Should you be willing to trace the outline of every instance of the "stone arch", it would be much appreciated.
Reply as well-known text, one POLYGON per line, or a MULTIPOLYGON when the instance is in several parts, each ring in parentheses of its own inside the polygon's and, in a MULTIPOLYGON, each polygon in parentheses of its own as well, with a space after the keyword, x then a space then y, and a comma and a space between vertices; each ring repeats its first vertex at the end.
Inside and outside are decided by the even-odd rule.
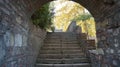
MULTIPOLYGON (((29 20, 31 15, 33 14, 35 10, 36 10, 44 4, 53 0, 12 0, 0 0, 0 55, 0 66, 3 67, 26 67, 32 67, 34 64, 40 45, 42 45, 43 41, 43 40, 45 37, 46 32, 43 30, 39 29, 30 23, 31 21, 29 20), (29 61, 32 60, 34 61, 29 61)), ((120 58, 119 60, 120 46, 120 8, 119 10, 120 5, 120 1, 118 0, 72 0, 74 1, 81 4, 82 5, 88 9, 94 17, 96 22, 97 33, 98 41, 98 46, 100 49, 101 47, 104 52, 104 53, 99 55, 103 57, 100 62, 103 63, 100 65, 106 65, 114 67, 116 66, 117 67, 119 66, 120 58), (110 61, 106 61, 109 60, 110 58, 110 61)), ((96 55, 95 54, 93 58, 95 58, 96 55)), ((99 61, 97 58, 95 59, 99 61)), ((93 62, 96 63, 98 62, 93 62)), ((95 67, 97 67, 96 65, 95 67)))

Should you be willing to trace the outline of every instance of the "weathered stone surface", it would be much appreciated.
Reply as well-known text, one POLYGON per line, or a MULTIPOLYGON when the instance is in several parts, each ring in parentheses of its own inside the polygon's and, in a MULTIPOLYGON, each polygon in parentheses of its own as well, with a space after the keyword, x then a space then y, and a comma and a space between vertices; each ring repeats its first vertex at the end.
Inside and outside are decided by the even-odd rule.
POLYGON ((45 39, 45 33, 46 35, 45 31, 41 30, 42 29, 37 28, 33 25, 32 24, 29 20, 29 18, 25 10, 28 8, 25 8, 26 6, 20 4, 24 3, 25 5, 24 1, 20 0, 22 1, 17 1, 13 0, 15 1, 7 0, 0 0, 0 67, 33 67, 33 66, 35 62, 35 60, 39 50, 39 48, 42 44, 44 37, 45 39), (31 38, 31 36, 33 37, 35 38, 31 38))
MULTIPOLYGON (((119 21, 120 23, 119 18, 120 20, 119 15, 119 11, 118 13, 119 9, 116 9, 116 11, 112 13, 114 13, 114 14, 110 16, 106 19, 106 21, 101 22, 97 23, 97 27, 96 25, 97 29, 97 33, 98 41, 98 47, 103 49, 105 53, 105 55, 102 55, 103 58, 99 60, 96 58, 98 61, 97 65, 98 64, 102 63, 101 64, 101 65, 106 66, 107 65, 108 66, 115 67, 119 67, 119 63, 117 62, 120 62, 119 56, 119 52, 118 52, 120 48, 119 49, 120 45, 120 35, 119 37, 120 33, 120 27, 119 29, 120 26, 119 21), (108 24, 103 24, 106 23, 108 24), (117 56, 119 57, 116 57, 117 56)), ((93 58, 98 55, 95 55, 91 58, 93 58)))
POLYGON ((74 21, 72 21, 67 30, 67 32, 75 32, 76 30, 76 22, 74 21))
MULTIPOLYGON (((39 45, 40 47, 42 44, 42 42, 45 36, 45 31, 41 31, 43 30, 37 28, 31 24, 29 20, 31 16, 34 12, 35 11, 44 4, 51 1, 53 0, 50 0, 10 0, 0 0, 0 54, 3 54, 1 55, 0 56, 0 66, 3 67, 32 67, 34 62, 35 62, 35 58, 39 49, 39 45), (30 59, 34 61, 29 61, 30 59), (20 40, 15 40, 18 39, 20 40), (12 60, 9 60, 10 59, 12 60)), ((119 10, 120 4, 120 0, 72 0, 81 4, 89 10, 94 17, 96 21, 97 36, 98 42, 98 47, 103 49, 103 50, 105 53, 105 55, 92 55, 94 59, 99 59, 95 61, 94 60, 94 64, 98 65, 94 67, 99 67, 100 63, 102 67, 119 67, 120 59, 120 18, 120 8, 119 10), (98 58, 100 57, 101 59, 98 58)))

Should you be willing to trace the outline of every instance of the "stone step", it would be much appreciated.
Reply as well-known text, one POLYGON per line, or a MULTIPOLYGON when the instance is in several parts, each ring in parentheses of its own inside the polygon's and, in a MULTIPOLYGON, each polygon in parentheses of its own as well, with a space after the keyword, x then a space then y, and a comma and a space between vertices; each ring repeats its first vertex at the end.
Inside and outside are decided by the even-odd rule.
POLYGON ((60 43, 78 43, 78 41, 63 41, 60 43))
MULTIPOLYGON (((42 47, 43 49, 45 48, 48 49, 46 48, 51 49, 71 49, 69 48, 74 49, 81 49, 81 47, 80 46, 76 46, 70 47, 72 46, 66 46, 60 45, 59 47, 53 46, 55 47, 51 46, 53 47, 49 46, 44 47, 46 46, 42 47)), ((92 48, 92 47, 91 46, 91 48, 92 48)))
POLYGON ((66 34, 53 34, 49 35, 48 33, 47 37, 53 37, 51 36, 56 37, 54 36, 58 37, 56 36, 61 37, 59 36, 64 37, 71 37, 69 36, 73 37, 77 37, 78 35, 66 34))
POLYGON ((53 41, 62 42, 79 42, 76 40, 70 40, 64 39, 66 40, 60 39, 57 39, 53 40, 44 40, 44 42, 55 42, 53 41))
POLYGON ((84 63, 74 64, 38 64, 40 63, 36 64, 36 67, 90 67, 92 66, 88 63, 84 63))
POLYGON ((55 59, 68 58, 78 58, 85 57, 85 54, 63 54, 65 55, 61 54, 41 54, 37 57, 40 58, 46 58, 55 59))
POLYGON ((61 51, 57 52, 40 52, 40 54, 83 54, 83 52, 66 52, 61 51))
POLYGON ((71 53, 72 54, 78 53, 82 53, 82 50, 42 50, 41 49, 40 54, 46 53, 47 55, 47 53, 54 54, 61 53, 66 54, 64 53, 69 54, 71 53))
POLYGON ((81 48, 82 50, 82 47, 78 45, 55 45, 47 44, 42 46, 44 47, 42 48, 81 48))
POLYGON ((59 34, 55 33, 51 33, 53 34, 47 34, 47 36, 78 36, 76 34, 72 33, 73 34, 69 33, 57 33, 59 34))
POLYGON ((53 40, 57 39, 55 40, 67 40, 65 39, 70 40, 77 40, 77 37, 70 36, 66 37, 62 37, 58 36, 60 37, 57 36, 55 37, 48 37, 44 40, 54 39, 53 40))
POLYGON ((55 41, 47 41, 44 43, 74 43, 72 44, 77 43, 79 42, 77 41, 57 41, 53 40, 55 41))
POLYGON ((53 33, 51 34, 47 34, 47 36, 58 36, 56 35, 60 36, 58 35, 65 36, 63 35, 70 36, 75 36, 77 34, 73 33, 53 33))
POLYGON ((89 47, 85 47, 89 50, 92 50, 97 48, 95 47, 91 47, 93 46, 89 47))
POLYGON ((44 42, 44 44, 79 44, 79 42, 44 42))
POLYGON ((58 33, 56 32, 54 33, 47 33, 47 36, 77 36, 76 33, 68 32, 70 33, 66 32, 61 32, 63 33, 59 32, 58 33))
POLYGON ((81 50, 81 48, 79 47, 44 47, 41 49, 48 50, 81 50))
POLYGON ((47 35, 53 35, 60 34, 58 35, 65 34, 76 34, 72 32, 47 32, 47 35))
POLYGON ((48 38, 50 36, 77 36, 79 35, 71 34, 47 34, 48 38))
POLYGON ((44 46, 62 46, 60 45, 65 46, 72 46, 70 47, 75 46, 79 46, 79 44, 77 43, 44 43, 44 46))
MULTIPOLYGON (((56 32, 58 33, 54 32, 56 33, 48 33, 48 34, 45 40, 44 39, 44 44, 41 49, 38 56, 36 63, 36 67, 91 67, 90 63, 90 59, 89 61, 87 57, 86 59, 86 56, 84 52, 82 50, 84 49, 80 47, 79 43, 80 41, 78 43, 78 35, 74 34, 76 33, 66 32, 68 33, 64 32, 56 32)), ((87 47, 85 48, 91 48, 89 47, 85 46, 87 47)))
POLYGON ((78 41, 59 41, 53 40, 55 41, 47 41, 44 43, 78 43, 78 41))
POLYGON ((75 35, 48 35, 45 37, 50 38, 77 38, 77 36, 75 35))
POLYGON ((77 47, 82 48, 80 46, 76 44, 77 45, 73 45, 71 44, 72 45, 68 45, 66 44, 67 45, 63 45, 57 44, 59 45, 55 44, 57 45, 53 44, 44 44, 43 47, 77 47))
POLYGON ((80 63, 89 63, 90 61, 86 58, 79 58, 67 59, 42 59, 38 58, 37 61, 37 63, 50 64, 67 64, 80 63))

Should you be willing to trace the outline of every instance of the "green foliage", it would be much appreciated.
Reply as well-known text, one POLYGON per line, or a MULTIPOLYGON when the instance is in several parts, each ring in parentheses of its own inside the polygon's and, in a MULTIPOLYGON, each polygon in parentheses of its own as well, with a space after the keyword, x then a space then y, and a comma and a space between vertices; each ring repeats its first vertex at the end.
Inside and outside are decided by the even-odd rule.
POLYGON ((45 5, 38 10, 33 14, 31 18, 32 18, 33 25, 34 23, 35 25, 40 27, 41 29, 45 29, 46 30, 50 28, 51 28, 52 23, 51 20, 51 16, 52 16, 49 10, 49 4, 51 3, 49 3, 45 5))
POLYGON ((78 23, 78 27, 79 25, 82 29, 82 32, 86 33, 87 35, 91 37, 95 37, 96 36, 95 23, 93 18, 92 15, 88 14, 80 14, 80 15, 74 18, 73 20, 77 22, 78 23))
POLYGON ((76 21, 81 21, 79 20, 85 21, 91 18, 93 16, 89 14, 81 14, 83 15, 79 15, 79 16, 74 18, 73 20, 76 21))

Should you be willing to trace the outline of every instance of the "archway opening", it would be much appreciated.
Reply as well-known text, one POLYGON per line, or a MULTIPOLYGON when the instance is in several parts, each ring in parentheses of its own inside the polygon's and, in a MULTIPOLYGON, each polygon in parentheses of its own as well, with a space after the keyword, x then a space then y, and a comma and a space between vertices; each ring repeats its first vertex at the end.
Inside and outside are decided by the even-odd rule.
POLYGON ((50 32, 50 31, 59 32, 75 32, 75 30, 80 33, 86 33, 89 39, 95 39, 96 37, 96 31, 94 18, 87 9, 82 6, 79 4, 73 1, 65 0, 55 0, 57 1, 53 1, 48 3, 44 5, 33 14, 31 18, 32 18, 33 23, 37 26, 50 32), (74 23, 75 21, 75 25, 74 29, 72 29, 74 28, 70 29, 72 24, 74 27, 73 23, 74 25, 74 23), (78 28, 79 26, 79 30, 77 30, 78 28))
MULTIPOLYGON (((0 57, 0 66, 10 66, 17 65, 17 67, 23 65, 23 67, 26 66, 30 67, 34 64, 31 64, 35 61, 30 61, 30 59, 35 59, 40 45, 41 47, 44 37, 45 39, 46 32, 38 28, 31 24, 29 20, 31 15, 37 9, 42 5, 52 0, 12 0, 1 0, 0 3, 0 40, 1 38, 0 44, 1 48, 0 49, 1 56, 0 57), (23 57, 24 55, 24 59, 23 57)), ((119 25, 120 17, 120 10, 119 8, 120 4, 120 0, 73 0, 81 4, 89 10, 94 17, 97 23, 96 25, 97 31, 98 46, 101 50, 96 51, 98 52, 93 51, 93 52, 95 55, 93 58, 97 59, 98 62, 96 64, 96 59, 94 62, 95 64, 103 66, 119 67, 120 65, 119 66, 120 58, 119 60, 120 49, 119 51, 120 45, 120 36, 119 38, 120 32, 120 23, 119 25)), ((43 22, 46 24, 48 23, 43 22)), ((43 25, 42 28, 44 28, 43 25)), ((97 67, 96 65, 95 67, 97 67)))
MULTIPOLYGON (((61 50, 62 53, 64 51, 61 49, 65 48, 67 50, 68 50, 67 48, 75 48, 73 47, 72 47, 67 44, 63 44, 66 43, 72 43, 73 46, 74 44, 73 44, 74 42, 75 41, 77 41, 74 43, 78 43, 76 44, 79 45, 74 47, 76 48, 80 47, 84 50, 81 51, 85 51, 84 53, 86 54, 85 52, 87 52, 88 49, 95 49, 96 47, 95 43, 96 35, 95 23, 94 19, 90 13, 89 11, 79 4, 75 2, 66 0, 58 0, 60 1, 56 0, 58 1, 53 1, 46 4, 33 14, 32 19, 33 23, 37 26, 41 28, 46 30, 47 31, 51 32, 51 30, 54 32, 58 32, 60 33, 52 33, 48 34, 48 37, 46 37, 45 42, 43 43, 46 43, 42 46, 44 50, 45 47, 47 52, 48 50, 49 52, 49 48, 50 49, 57 49, 57 48, 61 50), (78 39, 76 34, 64 34, 60 32, 72 32, 79 34, 85 33, 84 34, 86 35, 84 36, 82 34, 80 39, 78 39), (53 45, 54 45, 55 43, 58 44, 59 47, 50 46, 53 45), (87 46, 85 42, 89 43, 92 42, 88 47, 88 44, 87 46), (69 47, 62 47, 66 45, 69 47), (75 40, 73 42, 72 38, 73 39, 75 40), (86 37, 84 38, 81 37, 86 37), (91 39, 93 40, 88 40, 91 39), (52 44, 50 45, 48 44, 52 44), (92 44, 92 48, 91 46, 92 44), (65 35, 67 36, 64 36, 65 35), (74 35, 76 36, 73 36, 74 35)), ((48 53, 50 52, 46 53, 48 52, 41 54, 41 55, 45 54, 50 54, 48 53)), ((60 53, 60 54, 64 55, 61 53, 60 53)), ((42 49, 40 50, 42 51, 42 49)))

